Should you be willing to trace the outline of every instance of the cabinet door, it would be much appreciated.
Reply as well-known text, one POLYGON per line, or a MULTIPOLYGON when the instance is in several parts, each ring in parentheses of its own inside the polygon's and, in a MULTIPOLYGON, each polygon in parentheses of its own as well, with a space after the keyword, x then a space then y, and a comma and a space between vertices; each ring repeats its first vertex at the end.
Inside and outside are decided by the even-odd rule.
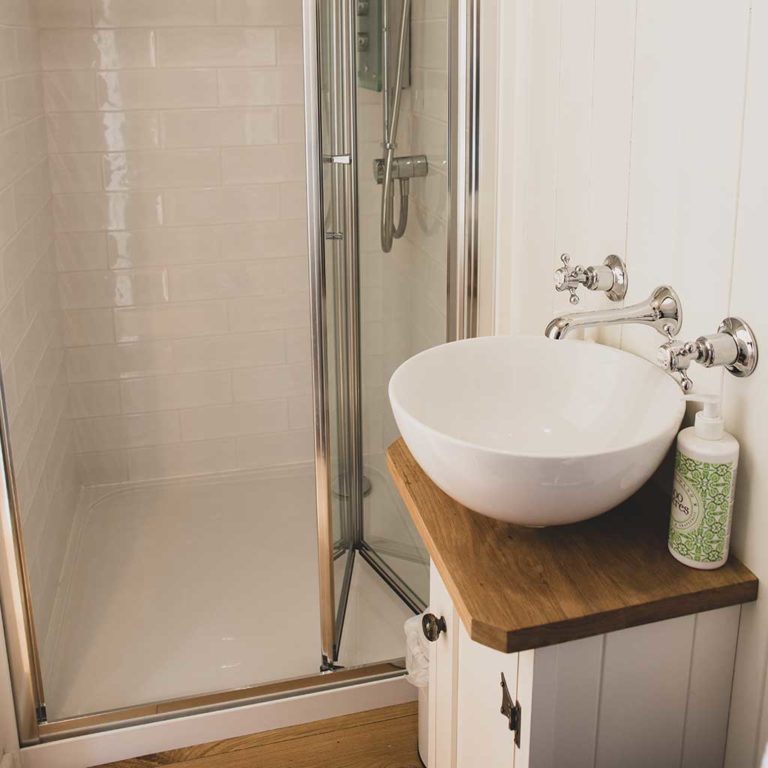
POLYGON ((459 623, 449 595, 441 578, 434 564, 432 564, 430 574, 430 612, 445 619, 446 629, 430 647, 429 729, 429 768, 456 768, 456 700, 458 640, 457 635, 459 623))
POLYGON ((523 768, 521 761, 515 762, 518 750, 515 745, 515 733, 509 729, 509 721, 501 712, 502 696, 501 675, 504 674, 507 687, 514 703, 517 695, 518 661, 519 653, 505 654, 471 641, 462 624, 459 629, 459 654, 457 768, 474 768, 479 765, 485 768, 523 768))
MULTIPOLYGON (((682 766, 686 768, 715 768, 723 765, 730 692, 737 638, 739 606, 733 606, 702 614, 673 619, 519 653, 517 692, 522 708, 522 745, 516 756, 516 768, 616 768, 646 768, 650 766, 682 766)), ((459 683, 463 685, 463 667, 459 683)))

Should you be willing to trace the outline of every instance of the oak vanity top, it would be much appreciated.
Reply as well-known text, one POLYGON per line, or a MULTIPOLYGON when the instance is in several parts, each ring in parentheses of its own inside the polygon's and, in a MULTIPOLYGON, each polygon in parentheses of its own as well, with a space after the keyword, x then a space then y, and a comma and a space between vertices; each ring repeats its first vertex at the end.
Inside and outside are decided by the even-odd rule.
POLYGON ((667 552, 668 500, 648 485, 616 510, 575 525, 535 529, 511 525, 477 514, 447 496, 425 475, 400 438, 388 450, 388 465, 397 487, 450 594, 465 627, 473 640, 503 652, 513 652, 565 642, 639 625, 756 600, 759 580, 733 556, 723 568, 709 571, 691 569, 679 563, 667 552))

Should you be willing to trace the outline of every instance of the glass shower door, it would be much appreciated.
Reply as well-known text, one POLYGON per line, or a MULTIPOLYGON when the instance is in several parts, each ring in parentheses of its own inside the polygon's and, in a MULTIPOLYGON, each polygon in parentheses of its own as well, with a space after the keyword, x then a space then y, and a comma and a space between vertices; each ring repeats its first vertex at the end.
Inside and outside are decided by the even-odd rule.
MULTIPOLYGON (((363 530, 365 497, 370 487, 363 470, 363 411, 362 390, 360 249, 359 244, 358 145, 357 94, 360 4, 342 0, 318 0, 310 12, 316 26, 315 90, 306 97, 317 101, 315 110, 308 104, 310 140, 308 144, 309 208, 317 223, 312 252, 312 310, 317 469, 318 475, 318 516, 323 666, 330 669, 338 662, 352 579, 370 557, 363 530)), ((378 576, 387 577, 378 562, 370 563, 378 576)), ((367 6, 375 10, 377 2, 367 6)))
MULTIPOLYGON (((256 13, 212 64, 205 45, 193 46, 178 65, 141 70, 149 86, 165 83, 169 71, 187 87, 153 89, 151 109, 141 94, 118 86, 134 77, 132 64, 116 54, 69 69, 53 11, 38 18, 41 42, 56 48, 61 75, 115 84, 100 95, 98 107, 79 102, 50 116, 64 140, 46 149, 44 113, 11 131, 42 144, 28 159, 34 168, 50 159, 99 160, 98 191, 73 183, 38 196, 39 218, 28 218, 16 242, 31 258, 27 275, 6 298, 36 296, 24 321, 10 327, 2 364, 14 385, 6 401, 0 384, 0 439, 6 480, 0 486, 0 592, 21 738, 24 744, 228 706, 402 673, 403 619, 423 606, 427 596, 417 580, 427 561, 385 470, 385 449, 398 436, 385 398, 388 375, 406 356, 444 338, 445 286, 458 271, 450 256, 463 252, 462 214, 444 210, 459 201, 446 170, 444 108, 465 76, 454 54, 448 71, 445 9, 459 7, 459 0, 302 0, 304 30, 291 12, 291 26, 253 34, 249 29, 280 26, 256 13), (381 192, 372 162, 394 147, 382 147, 381 115, 386 61, 399 58, 384 42, 386 19, 402 20, 409 5, 411 30, 398 154, 425 155, 430 175, 411 174, 411 218, 391 252, 378 248, 381 192), (304 32, 309 209, 297 201, 302 185, 300 68, 294 42, 304 32), (310 220, 311 358, 307 343, 305 219, 310 220), (262 41, 279 37, 278 67, 243 66, 245 59, 265 62, 262 41), (349 668, 330 677, 318 673, 318 626, 322 628, 322 668, 349 668), (320 604, 316 584, 315 533, 320 541, 320 604), (72 258, 53 265, 61 245, 72 258), (315 421, 306 419, 308 398, 314 399, 315 421), (50 218, 51 198, 66 215, 50 218)), ((181 12, 173 26, 220 40, 220 29, 181 12)), ((452 124, 451 134, 464 146, 466 133, 452 124)), ((448 326, 460 320, 449 300, 448 326)))
POLYGON ((307 67, 314 68, 307 80, 317 85, 307 95, 309 215, 315 222, 311 237, 311 297, 319 560, 320 578, 322 659, 325 670, 334 668, 338 659, 349 588, 354 567, 357 517, 355 511, 361 499, 359 390, 353 383, 359 380, 359 327, 354 306, 358 295, 356 186, 354 174, 354 105, 350 98, 349 79, 352 63, 351 3, 334 0, 319 0, 304 18, 311 34, 314 26, 315 55, 308 57, 307 67))
MULTIPOLYGON (((376 557, 364 537, 364 509, 370 502, 372 484, 364 469, 364 432, 363 367, 367 360, 361 349, 361 319, 367 295, 361 281, 359 178, 366 170, 359 167, 358 132, 357 51, 359 47, 359 4, 341 0, 323 0, 314 4, 317 43, 315 92, 307 97, 317 99, 316 124, 308 127, 318 140, 308 142, 310 215, 316 223, 311 259, 312 267, 312 316, 318 492, 318 516, 323 666, 327 669, 335 668, 340 659, 345 666, 365 664, 401 655, 402 619, 423 605, 404 584, 393 584, 387 564, 376 557), (361 617, 376 599, 374 593, 390 603, 390 611, 379 632, 361 617), (390 634, 392 653, 388 655, 374 635, 390 634), (348 637, 342 654, 342 633, 346 624, 348 637), (400 586, 396 597, 389 589, 400 586), (317 182, 313 189, 312 166, 317 182)), ((373 494, 386 493, 384 480, 377 476, 373 484, 373 494)), ((381 411, 382 403, 379 396, 369 404, 381 411)))
POLYGON ((464 163, 457 163, 458 97, 451 87, 459 30, 460 3, 419 0, 306 0, 305 25, 315 46, 309 58, 307 105, 312 328, 323 658, 325 669, 382 661, 385 646, 402 653, 402 619, 427 606, 429 559, 386 469, 386 449, 399 435, 387 398, 387 383, 394 370, 409 357, 426 348, 472 333, 471 312, 472 280, 462 277, 473 251, 467 231, 472 212, 460 206, 464 163), (386 601, 394 604, 374 631, 359 616, 367 611, 369 624, 386 601), (390 644, 377 642, 386 633, 390 644))

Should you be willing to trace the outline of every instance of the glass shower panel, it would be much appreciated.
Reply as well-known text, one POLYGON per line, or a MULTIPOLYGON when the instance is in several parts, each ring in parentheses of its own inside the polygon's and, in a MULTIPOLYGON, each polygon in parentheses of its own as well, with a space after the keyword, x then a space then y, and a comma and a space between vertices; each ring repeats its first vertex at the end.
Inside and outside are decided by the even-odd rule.
POLYGON ((397 366, 416 351, 445 339, 446 319, 447 245, 444 207, 447 200, 447 114, 434 121, 439 147, 428 149, 435 168, 433 185, 426 184, 427 150, 421 150, 412 187, 406 180, 409 149, 428 137, 413 137, 414 126, 427 135, 425 105, 414 110, 417 64, 422 103, 426 86, 434 92, 447 85, 447 71, 424 86, 427 69, 440 70, 433 50, 445 36, 442 52, 447 56, 447 15, 401 0, 355 3, 327 0, 319 2, 319 94, 322 136, 323 259, 323 295, 316 298, 324 310, 314 329, 325 359, 326 400, 319 399, 320 417, 328 420, 324 445, 328 513, 321 517, 321 592, 333 599, 323 598, 323 646, 327 662, 353 666, 395 657, 402 653, 402 620, 425 606, 428 598, 428 557, 387 472, 385 451, 397 435, 386 395, 387 380, 397 366), (375 161, 382 156, 384 131, 390 131, 395 111, 401 118, 395 162, 404 163, 395 179, 402 201, 411 195, 409 227, 398 217, 395 248, 385 254, 380 241, 381 185, 376 182, 375 161), (410 36, 413 23, 437 22, 419 38, 410 36), (395 110, 394 80, 403 84, 401 108, 395 110), (426 47, 418 54, 416 42, 426 47))
POLYGON ((365 475, 372 481, 372 491, 364 503, 364 536, 370 558, 383 566, 420 605, 428 601, 428 556, 386 469, 385 450, 399 435, 388 400, 387 385, 394 370, 410 356, 447 340, 447 269, 449 205, 449 97, 449 2, 382 0, 382 91, 371 90, 367 79, 357 79, 359 166, 363 419, 365 475), (426 175, 403 179, 409 173, 405 166, 394 174, 394 223, 406 222, 403 232, 395 235, 390 253, 383 252, 381 235, 382 185, 374 172, 374 161, 384 158, 384 133, 391 128, 404 4, 411 20, 406 19, 400 112, 396 138, 395 163, 404 158, 429 169, 426 175))

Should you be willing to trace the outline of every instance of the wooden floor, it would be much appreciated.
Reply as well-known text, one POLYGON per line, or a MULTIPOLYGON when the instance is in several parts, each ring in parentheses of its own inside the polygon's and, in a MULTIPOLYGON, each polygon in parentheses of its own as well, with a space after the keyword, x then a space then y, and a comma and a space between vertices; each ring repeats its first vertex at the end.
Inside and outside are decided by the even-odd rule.
POLYGON ((100 768, 251 768, 421 768, 417 750, 417 716, 415 703, 400 705, 257 734, 113 763, 100 768))

